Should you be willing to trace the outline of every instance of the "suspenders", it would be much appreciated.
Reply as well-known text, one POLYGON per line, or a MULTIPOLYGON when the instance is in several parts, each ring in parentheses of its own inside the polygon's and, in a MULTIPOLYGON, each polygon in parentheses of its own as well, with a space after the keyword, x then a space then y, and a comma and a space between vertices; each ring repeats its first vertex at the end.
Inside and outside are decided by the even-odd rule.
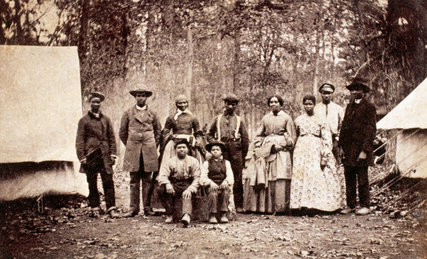
MULTIPOLYGON (((239 129, 241 121, 241 120, 240 116, 236 115, 235 114, 236 118, 236 127, 234 135, 235 139, 238 139, 239 137, 239 129)), ((221 133, 220 122, 223 115, 224 114, 220 114, 218 117, 217 122, 217 126, 216 124, 217 130, 217 139, 220 140, 221 140, 221 133)))

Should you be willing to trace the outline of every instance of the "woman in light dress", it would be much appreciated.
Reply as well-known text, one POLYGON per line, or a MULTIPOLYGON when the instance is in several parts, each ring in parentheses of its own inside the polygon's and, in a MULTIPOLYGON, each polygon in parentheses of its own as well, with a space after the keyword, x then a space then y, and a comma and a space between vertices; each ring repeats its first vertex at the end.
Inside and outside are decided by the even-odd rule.
POLYGON ((330 131, 314 115, 313 109, 316 102, 314 95, 306 95, 303 99, 303 104, 305 113, 299 116, 295 120, 297 139, 293 155, 293 171, 291 187, 291 191, 290 208, 305 211, 318 210, 316 211, 333 212, 342 208, 345 201, 343 187, 344 182, 341 178, 336 167, 336 162, 332 152, 332 143, 330 131))

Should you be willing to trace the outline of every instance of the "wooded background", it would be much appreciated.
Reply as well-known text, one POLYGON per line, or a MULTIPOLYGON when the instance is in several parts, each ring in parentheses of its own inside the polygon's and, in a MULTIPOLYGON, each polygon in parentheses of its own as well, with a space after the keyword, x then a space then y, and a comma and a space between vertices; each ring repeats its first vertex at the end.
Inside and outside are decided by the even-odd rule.
POLYGON ((317 94, 318 87, 325 82, 333 83, 337 88, 334 98, 337 103, 344 104, 345 96, 349 94, 345 87, 353 77, 363 77, 372 89, 370 97, 377 107, 379 113, 387 113, 418 85, 426 76, 427 6, 424 0, 300 0, 202 0, 198 1, 148 0, 144 1, 86 0, 0 0, 0 44, 62 46, 78 46, 81 72, 81 82, 84 104, 88 93, 94 90, 104 92, 107 96, 102 108, 113 120, 117 130, 123 111, 135 103, 128 91, 143 85, 156 93, 148 102, 159 114, 163 125, 167 115, 175 110, 174 97, 183 92, 190 98, 190 110, 199 118, 201 125, 210 124, 213 118, 223 107, 222 96, 226 93, 233 92, 242 99, 238 110, 245 119, 252 137, 262 115, 268 110, 266 98, 273 94, 282 95, 285 101, 284 109, 294 118, 300 113, 302 96, 308 93, 317 94))

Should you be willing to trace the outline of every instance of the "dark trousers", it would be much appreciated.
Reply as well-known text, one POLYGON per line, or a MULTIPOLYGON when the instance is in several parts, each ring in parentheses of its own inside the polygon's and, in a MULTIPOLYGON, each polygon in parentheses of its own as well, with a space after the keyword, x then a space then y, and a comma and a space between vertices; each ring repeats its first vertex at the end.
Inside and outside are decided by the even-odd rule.
POLYGON ((89 188, 89 194, 88 198, 90 207, 95 208, 100 206, 100 198, 97 186, 97 179, 98 173, 100 174, 102 181, 103 188, 105 196, 105 200, 107 209, 115 206, 115 192, 113 178, 113 174, 107 174, 103 168, 102 170, 87 170, 86 175, 89 188))
POLYGON ((338 145, 338 140, 336 140, 336 135, 333 134, 332 137, 332 152, 336 160, 337 164, 337 165, 341 164, 341 158, 339 154, 341 152, 339 151, 340 149, 338 145))
POLYGON ((166 192, 166 187, 164 183, 159 187, 158 192, 159 198, 162 204, 166 211, 165 215, 173 215, 174 213, 175 204, 180 201, 182 201, 182 215, 187 214, 191 215, 192 211, 192 199, 186 199, 182 198, 182 193, 191 185, 191 181, 183 181, 179 181, 172 183, 175 192, 174 194, 170 194, 166 192))
POLYGON ((356 183, 358 187, 360 206, 369 208, 370 204, 369 182, 368 177, 368 166, 345 166, 345 172, 346 192, 347 204, 349 208, 354 209, 357 204, 356 196, 357 198, 356 191, 356 183))
MULTIPOLYGON (((140 161, 140 167, 139 171, 135 172, 130 172, 130 209, 133 213, 137 214, 140 210, 140 184, 142 180, 142 195, 144 210, 144 212, 148 212, 150 210, 151 202, 151 195, 149 193, 151 188, 152 172, 144 172, 144 166, 142 158, 141 154, 140 161)), ((152 189, 151 192, 152 194, 152 189)))
POLYGON ((210 214, 215 214, 219 211, 220 212, 226 212, 228 211, 229 197, 230 193, 228 188, 226 189, 219 189, 215 191, 213 191, 210 187, 208 191, 209 192, 208 199, 209 199, 208 203, 209 209, 210 214))
POLYGON ((240 141, 229 141, 225 142, 226 148, 225 152, 223 153, 223 157, 230 162, 234 177, 234 182, 233 191, 235 206, 237 208, 243 208, 243 187, 242 180, 243 160, 243 156, 241 148, 241 144, 240 141))

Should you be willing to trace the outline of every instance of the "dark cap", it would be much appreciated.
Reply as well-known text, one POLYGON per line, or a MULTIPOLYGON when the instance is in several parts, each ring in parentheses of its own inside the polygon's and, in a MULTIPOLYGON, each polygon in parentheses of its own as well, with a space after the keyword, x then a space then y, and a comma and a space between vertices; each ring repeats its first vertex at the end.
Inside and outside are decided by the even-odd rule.
POLYGON ((151 95, 154 94, 150 91, 143 89, 137 89, 135 90, 131 90, 129 93, 133 96, 137 96, 135 95, 141 93, 143 94, 147 97, 153 96, 151 95))
POLYGON ((99 98, 101 102, 102 101, 106 98, 105 97, 102 93, 98 92, 93 92, 91 93, 90 93, 89 97, 89 101, 91 101, 91 99, 95 98, 99 98))
POLYGON ((240 101, 236 95, 232 93, 228 94, 222 99, 226 102, 233 102, 238 103, 240 101))
POLYGON ((175 145, 173 146, 177 147, 179 144, 183 144, 187 145, 187 148, 190 148, 190 145, 188 141, 186 140, 188 139, 182 138, 176 138, 175 140, 174 138, 174 143, 175 145))
POLYGON ((333 93, 335 91, 335 87, 331 84, 327 83, 322 84, 319 88, 319 92, 322 93, 320 92, 325 91, 333 93))

